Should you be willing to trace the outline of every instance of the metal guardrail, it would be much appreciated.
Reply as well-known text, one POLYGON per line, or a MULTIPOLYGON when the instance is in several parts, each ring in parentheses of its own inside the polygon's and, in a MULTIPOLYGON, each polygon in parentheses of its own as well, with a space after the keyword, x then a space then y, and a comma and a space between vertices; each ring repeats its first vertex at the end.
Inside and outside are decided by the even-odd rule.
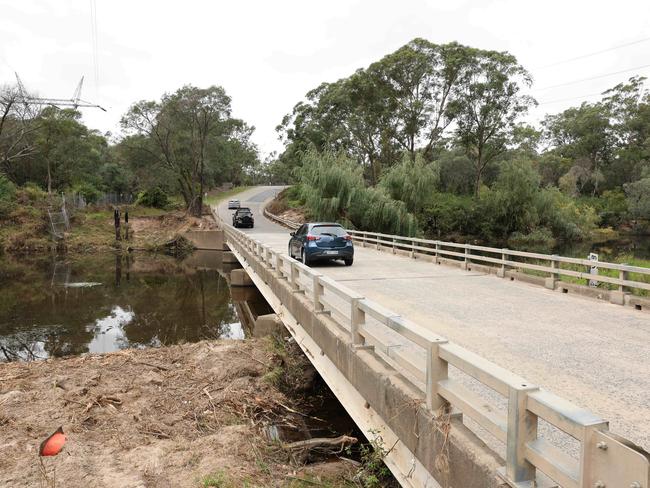
MULTIPOLYGON (((508 268, 512 269, 536 271, 546 275, 554 283, 564 276, 617 285, 619 293, 627 293, 633 289, 650 291, 650 282, 639 281, 630 279, 630 274, 634 273, 646 276, 650 279, 650 268, 601 261, 595 262, 584 259, 490 247, 392 235, 365 231, 347 230, 353 239, 363 245, 374 245, 378 250, 381 246, 390 248, 394 252, 398 250, 407 251, 412 258, 418 253, 458 260, 466 265, 486 263, 498 267, 499 276, 503 276, 508 268), (599 269, 606 269, 618 271, 618 278, 609 276, 563 268, 561 264, 584 266, 586 269, 596 265, 599 269), (548 263, 539 265, 540 261, 548 263)), ((293 229, 299 228, 300 224, 271 214, 265 208, 264 215, 269 219, 293 229)))
POLYGON ((323 295, 332 293, 345 302, 350 316, 329 315, 348 333, 351 344, 387 347, 369 330, 366 318, 370 317, 426 351, 426 367, 415 372, 425 385, 424 392, 426 406, 434 412, 448 403, 472 419, 506 445, 505 466, 500 476, 511 486, 520 488, 537 486, 537 469, 565 488, 650 488, 650 456, 641 449, 609 432, 607 422, 589 411, 551 393, 421 326, 406 319, 295 260, 274 250, 248 235, 223 223, 228 244, 241 255, 257 259, 280 279, 286 279, 293 290, 305 294, 313 305, 314 312, 323 312, 328 303, 323 295), (450 364, 507 399, 506 411, 469 390, 457 380, 448 377, 448 368, 450 364), (537 434, 540 418, 580 442, 580 455, 578 460, 537 434), (300 277, 305 278, 310 287, 301 282, 300 277))

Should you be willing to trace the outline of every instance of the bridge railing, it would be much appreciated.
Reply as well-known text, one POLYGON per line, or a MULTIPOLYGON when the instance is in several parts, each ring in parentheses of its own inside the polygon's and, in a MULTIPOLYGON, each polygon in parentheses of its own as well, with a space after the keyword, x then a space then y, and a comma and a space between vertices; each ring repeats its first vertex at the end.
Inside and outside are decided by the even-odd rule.
MULTIPOLYGON (((461 261, 465 267, 475 263, 496 267, 499 275, 504 276, 508 268, 527 272, 532 272, 550 279, 552 287, 562 276, 611 285, 619 292, 624 294, 633 291, 650 291, 650 268, 601 261, 595 262, 591 260, 500 248, 409 237, 366 231, 347 230, 353 239, 365 246, 373 246, 377 249, 387 249, 395 253, 399 250, 407 252, 414 259, 418 254, 431 256, 435 259, 444 258, 461 261), (611 270, 615 276, 590 272, 589 269, 594 266, 601 270, 611 270)), ((272 214, 265 209, 263 213, 266 217, 291 229, 297 229, 301 224, 272 214)))
POLYGON ((305 294, 313 306, 314 312, 329 314, 349 335, 350 343, 357 346, 376 346, 381 350, 389 349, 371 329, 378 324, 394 332, 423 351, 426 358, 423 364, 412 358, 396 361, 398 371, 406 366, 405 374, 413 376, 425 384, 423 393, 427 407, 435 412, 450 405, 469 417, 506 445, 505 466, 501 475, 512 487, 535 481, 537 469, 565 488, 603 487, 650 488, 650 463, 646 453, 608 431, 608 423, 591 412, 557 396, 421 326, 406 319, 286 255, 280 253, 242 232, 224 224, 228 245, 246 260, 251 258, 259 261, 280 280, 286 280, 295 293, 305 294), (503 397, 508 405, 505 410, 468 389, 456 379, 450 378, 448 374, 450 364, 503 397), (537 434, 540 418, 578 441, 580 446, 579 459, 537 434), (332 295, 348 309, 347 313, 331 313, 332 295))

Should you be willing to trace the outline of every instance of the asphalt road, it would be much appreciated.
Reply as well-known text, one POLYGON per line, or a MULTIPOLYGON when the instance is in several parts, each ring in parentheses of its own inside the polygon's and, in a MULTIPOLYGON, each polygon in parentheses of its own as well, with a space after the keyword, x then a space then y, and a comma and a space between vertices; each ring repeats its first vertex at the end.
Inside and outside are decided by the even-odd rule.
MULTIPOLYGON (((356 246, 354 266, 347 268, 343 264, 319 265, 319 271, 401 315, 430 329, 507 369, 609 420, 611 430, 650 450, 650 314, 574 295, 554 292, 542 287, 442 265, 437 265, 356 246)), ((258 187, 240 194, 239 199, 255 213, 255 229, 244 229, 277 250, 286 252, 289 237, 288 230, 265 219, 262 214, 263 205, 283 187, 258 187)), ((224 202, 218 209, 220 215, 230 215, 224 202)))

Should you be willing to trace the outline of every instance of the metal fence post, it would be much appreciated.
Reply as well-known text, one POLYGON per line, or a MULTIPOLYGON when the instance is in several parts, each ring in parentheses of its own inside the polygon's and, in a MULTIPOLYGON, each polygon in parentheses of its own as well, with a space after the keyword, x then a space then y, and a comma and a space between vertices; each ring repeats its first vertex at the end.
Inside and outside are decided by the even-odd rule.
POLYGON ((276 254, 276 266, 275 264, 277 275, 280 279, 281 278, 283 277, 282 264, 282 259, 280 255, 281 254, 276 254))
POLYGON ((320 298, 324 293, 324 287, 320 281, 320 277, 323 275, 317 274, 313 274, 313 304, 315 312, 323 311, 324 307, 321 301, 320 302, 320 298))
POLYGON ((379 242, 380 238, 379 240, 379 235, 377 235, 376 238, 376 249, 379 250, 379 242))
POLYGON ((415 241, 411 240, 411 246, 410 257, 413 259, 415 259, 415 241))
POLYGON ((434 262, 435 264, 439 264, 439 252, 440 246, 438 241, 435 242, 434 262))
POLYGON ((460 267, 465 270, 469 269, 469 264, 471 263, 470 259, 471 251, 467 244, 465 244, 464 253, 464 260, 460 267))
MULTIPOLYGON (((626 270, 619 270, 619 279, 623 281, 627 281, 628 279, 628 271, 626 270)), ((619 284, 618 290, 623 293, 627 292, 627 288, 624 284, 619 284)), ((627 263, 623 263, 623 265, 627 265, 627 263)))
POLYGON ((365 248, 366 246, 367 233, 365 232, 363 232, 362 235, 362 247, 365 248))
POLYGON ((351 302, 351 340, 354 345, 363 345, 364 340, 362 336, 359 331, 360 327, 365 323, 365 312, 359 308, 359 302, 360 298, 353 298, 351 302))
POLYGON ((503 247, 502 251, 501 262, 502 263, 500 268, 497 272, 497 276, 501 277, 505 277, 506 269, 506 263, 508 256, 507 249, 503 247))
POLYGON ((298 270, 295 263, 291 261, 290 266, 290 284, 292 289, 295 290, 299 289, 298 280, 298 270))
POLYGON ((525 459, 526 444, 535 440, 537 436, 538 416, 527 410, 526 403, 528 392, 538 390, 538 387, 523 384, 519 386, 511 386, 509 390, 507 424, 506 461, 506 478, 512 483, 517 483, 536 480, 536 467, 525 459))
POLYGON ((449 341, 440 339, 442 340, 433 341, 429 343, 427 350, 426 377, 426 401, 427 407, 435 412, 447 402, 438 393, 438 385, 439 381, 447 379, 448 375, 448 363, 439 357, 439 346, 449 341))
POLYGON ((549 289, 554 290, 558 279, 558 269, 559 263, 556 255, 552 255, 550 259, 552 271, 551 270, 550 275, 545 281, 545 287, 549 289))
POLYGON ((392 253, 395 254, 396 252, 396 239, 394 236, 392 239, 392 253))

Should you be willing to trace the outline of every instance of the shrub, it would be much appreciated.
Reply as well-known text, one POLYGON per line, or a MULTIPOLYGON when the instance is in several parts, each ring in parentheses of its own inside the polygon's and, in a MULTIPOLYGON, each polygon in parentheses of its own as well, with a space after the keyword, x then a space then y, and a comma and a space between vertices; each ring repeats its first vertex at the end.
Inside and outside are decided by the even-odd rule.
POLYGON ((42 189, 39 185, 33 182, 26 182, 22 187, 23 192, 25 196, 30 200, 28 201, 34 202, 42 200, 47 196, 47 192, 42 189))
POLYGON ((83 197, 87 204, 94 204, 100 199, 101 193, 95 186, 89 183, 81 183, 74 188, 74 191, 81 195, 83 197))
POLYGON ((433 237, 440 237, 455 233, 462 234, 470 234, 474 232, 475 228, 475 222, 474 218, 475 208, 475 204, 471 196, 460 196, 449 193, 433 193, 429 198, 424 207, 421 219, 420 219, 426 234, 433 237))
POLYGON ((14 184, 7 178, 3 175, 0 174, 0 218, 6 217, 13 209, 15 204, 16 188, 14 184))
POLYGON ((168 195, 159 187, 154 187, 154 188, 142 191, 138 195, 136 203, 143 206, 158 208, 162 209, 167 207, 169 203, 168 195))

